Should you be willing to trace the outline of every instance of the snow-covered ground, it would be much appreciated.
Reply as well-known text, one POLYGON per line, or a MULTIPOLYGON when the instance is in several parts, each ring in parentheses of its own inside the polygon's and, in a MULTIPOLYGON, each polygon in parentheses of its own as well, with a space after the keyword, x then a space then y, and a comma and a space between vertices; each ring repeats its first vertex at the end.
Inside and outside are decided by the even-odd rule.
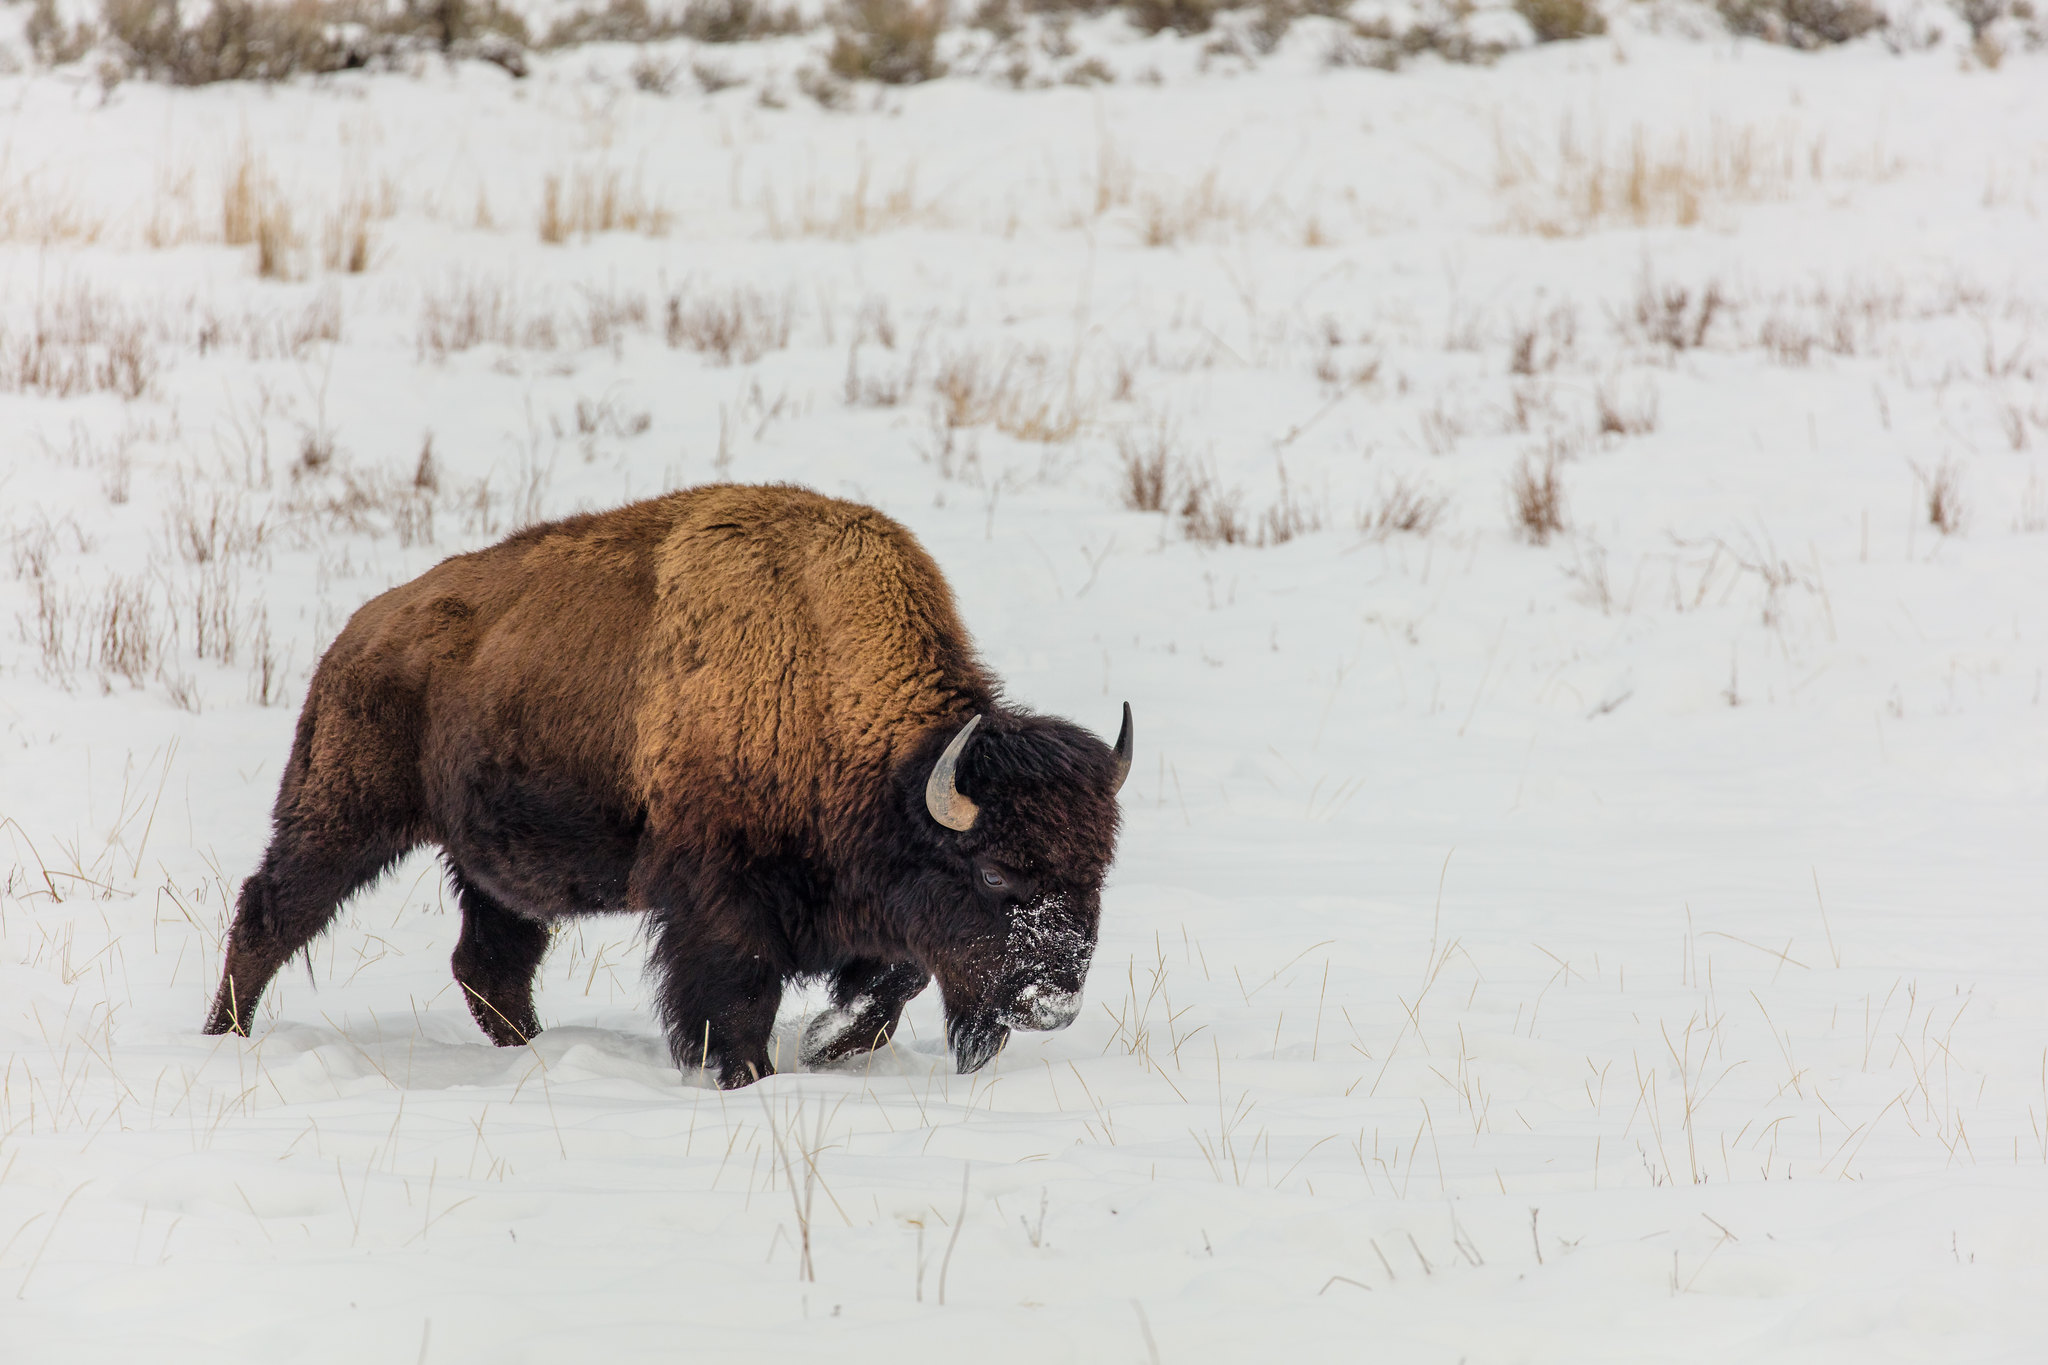
MULTIPOLYGON (((1022 91, 971 73, 826 110, 794 85, 817 35, 716 53, 740 85, 642 90, 646 52, 594 46, 541 59, 524 82, 480 63, 263 87, 102 86, 84 67, 0 78, 0 1066, 0 1357, 10 1361, 524 1361, 767 1358, 824 1350, 841 1360, 2040 1361, 2048 1344, 2048 231, 2048 60, 1849 48, 1821 55, 1629 31, 1471 67, 1327 69, 1314 20, 1255 65, 1108 20, 1076 28, 1122 81, 1022 91), (448 980, 455 922, 433 860, 410 860, 270 990, 254 1040, 200 1036, 233 892, 258 855, 299 696, 324 642, 369 595, 530 520, 714 479, 790 479, 882 506, 925 539, 1015 699, 1111 732, 1128 697, 1140 740, 1087 1008, 1070 1031, 1020 1036, 980 1075, 952 1076, 930 998, 889 1054, 724 1095, 667 1065, 630 919, 584 921, 552 948, 532 1047, 491 1049, 448 980), (1537 545, 1510 514, 1518 470, 1561 491, 1563 527, 1537 545), (1165 474, 1165 511, 1127 508, 1130 469, 1165 474)), ((777 1030, 787 1056, 817 998, 792 994, 777 1030)), ((681 41, 652 54, 682 72, 708 55, 681 41)))

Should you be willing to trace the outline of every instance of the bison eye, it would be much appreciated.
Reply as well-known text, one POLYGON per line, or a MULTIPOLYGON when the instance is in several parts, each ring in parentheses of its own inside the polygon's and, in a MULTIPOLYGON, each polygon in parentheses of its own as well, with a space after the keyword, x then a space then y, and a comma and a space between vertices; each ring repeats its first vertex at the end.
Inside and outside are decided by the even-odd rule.
POLYGON ((1001 890, 1007 888, 1009 882, 1001 873, 988 866, 982 866, 979 870, 979 875, 983 885, 992 890, 1001 890))

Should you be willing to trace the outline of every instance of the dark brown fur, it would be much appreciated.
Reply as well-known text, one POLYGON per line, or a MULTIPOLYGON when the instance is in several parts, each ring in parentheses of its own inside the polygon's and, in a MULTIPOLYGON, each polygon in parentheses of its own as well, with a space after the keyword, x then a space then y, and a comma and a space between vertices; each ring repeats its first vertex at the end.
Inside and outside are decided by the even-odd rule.
POLYGON ((275 807, 273 842, 243 889, 208 1032, 248 1031, 259 995, 281 965, 327 925, 345 898, 420 844, 441 846, 464 914, 453 966, 478 1023, 500 1044, 517 1044, 537 1031, 530 988, 555 917, 623 909, 650 913, 662 1013, 678 1062, 715 1066, 724 1085, 770 1071, 766 1045, 783 982, 806 975, 831 976, 836 1013, 806 1040, 807 1060, 826 1061, 885 1041, 907 1000, 937 975, 960 1067, 979 1066, 1011 1025, 1054 1028, 1072 1016, 1032 1000, 1077 997, 1095 937, 1102 874, 1114 852, 1118 769, 1107 745, 1066 722, 1007 709, 975 656, 938 567, 904 528, 872 509, 791 487, 712 486, 528 529, 489 549, 453 558, 358 610, 316 669, 275 807), (958 787, 984 810, 972 830, 956 834, 925 813, 922 784, 944 744, 973 715, 984 719, 958 766, 958 787))

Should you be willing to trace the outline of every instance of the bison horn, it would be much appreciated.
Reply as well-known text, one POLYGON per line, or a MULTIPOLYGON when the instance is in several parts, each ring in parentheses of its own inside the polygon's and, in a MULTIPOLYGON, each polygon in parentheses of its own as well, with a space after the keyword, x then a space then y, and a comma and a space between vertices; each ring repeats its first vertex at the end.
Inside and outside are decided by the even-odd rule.
POLYGON ((1132 715, 1129 703, 1125 701, 1123 705, 1121 728, 1114 747, 1114 756, 1116 763, 1116 789, 1120 790, 1128 776, 1132 762, 1134 750, 1134 741, 1132 715))
POLYGON ((958 760, 981 717, 977 714, 959 730, 936 762, 927 780, 925 798, 928 811, 934 820, 947 828, 963 832, 972 828, 978 816, 978 806, 959 792, 955 782, 955 773, 958 760))

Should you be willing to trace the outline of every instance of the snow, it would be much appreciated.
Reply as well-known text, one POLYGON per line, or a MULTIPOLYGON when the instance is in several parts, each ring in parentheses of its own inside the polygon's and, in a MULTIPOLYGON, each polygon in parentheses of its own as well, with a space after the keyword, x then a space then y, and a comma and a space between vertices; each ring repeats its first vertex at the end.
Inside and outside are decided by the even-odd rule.
POLYGON ((1107 19, 1074 29, 1125 80, 1022 91, 973 72, 823 110, 794 91, 816 36, 714 54, 750 82, 713 96, 637 91, 623 46, 545 56, 523 83, 482 64, 195 91, 49 71, 0 75, 0 518, 11 555, 0 583, 0 1333, 8 1360, 718 1360, 830 1350, 836 1359, 1569 1361, 2039 1360, 2047 1346, 2048 888, 2048 353, 2048 63, 2019 50, 1988 71, 1951 48, 1895 55, 1873 41, 1818 55, 1645 31, 1517 53, 1488 68, 1326 69, 1310 23, 1263 60, 1202 60, 1200 40, 1140 40, 1107 19), (448 979, 456 922, 433 860, 409 859, 271 987, 253 1040, 200 1036, 235 887, 255 862, 307 672, 342 620, 371 594, 527 521, 717 478, 794 480, 883 507, 924 539, 1014 700, 1112 733, 1127 698, 1140 736, 1098 951, 1072 1028, 1020 1034, 979 1074, 954 1076, 932 990, 888 1051, 810 1073, 792 1060, 823 996, 792 992, 775 1035, 789 1073, 726 1095, 669 1066, 626 917, 565 928, 546 963, 531 1047, 490 1048, 448 979), (1230 494, 1257 544, 1201 544, 1177 515, 1125 509, 1123 459, 1150 453, 1230 494), (544 179, 606 176, 664 228, 539 241, 544 179), (245 159, 293 215, 285 281, 222 240, 221 194, 245 159), (1567 525, 1541 546, 1510 525, 1509 476, 1555 449, 1567 525), (121 673, 100 638, 114 597, 156 624, 157 655, 121 673), (322 242, 368 204, 368 270, 328 269, 322 242), (1425 534, 1372 526, 1401 488, 1443 505, 1425 534), (1929 525, 1930 488, 1952 478, 1959 533, 1929 525))

